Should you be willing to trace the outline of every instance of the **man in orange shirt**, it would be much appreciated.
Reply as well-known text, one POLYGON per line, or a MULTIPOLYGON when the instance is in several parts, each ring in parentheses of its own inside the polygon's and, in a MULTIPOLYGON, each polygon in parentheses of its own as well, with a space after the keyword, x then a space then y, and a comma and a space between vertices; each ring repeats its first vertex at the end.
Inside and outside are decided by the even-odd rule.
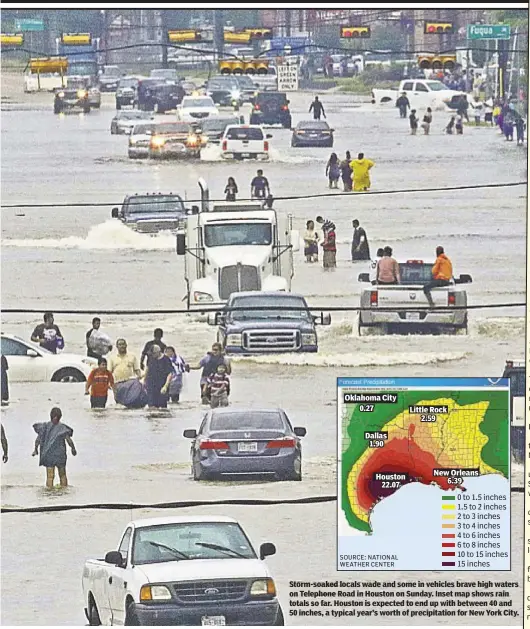
POLYGON ((98 358, 98 367, 92 370, 87 379, 85 389, 85 395, 90 394, 91 408, 105 408, 109 389, 114 390, 114 379, 112 374, 107 368, 107 360, 103 357, 98 358))
POLYGON ((429 303, 430 309, 434 308, 434 304, 431 293, 431 288, 447 286, 452 282, 453 272, 452 264, 449 258, 445 255, 443 247, 439 246, 436 249, 436 253, 437 257, 434 265, 432 269, 432 280, 423 286, 423 291, 429 303))

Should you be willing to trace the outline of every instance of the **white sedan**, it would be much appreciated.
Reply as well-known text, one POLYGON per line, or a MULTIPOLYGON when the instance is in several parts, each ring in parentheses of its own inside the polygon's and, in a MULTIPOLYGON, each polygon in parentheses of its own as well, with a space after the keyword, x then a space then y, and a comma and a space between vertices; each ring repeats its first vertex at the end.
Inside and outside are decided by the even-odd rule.
POLYGON ((8 376, 10 382, 85 382, 93 367, 97 365, 97 360, 77 354, 60 353, 54 354, 30 341, 26 341, 16 336, 2 333, 1 338, 1 352, 8 360, 8 376))
POLYGON ((197 122, 207 118, 219 115, 219 111, 211 97, 207 96, 185 96, 180 104, 177 108, 177 118, 179 121, 190 122, 197 122))

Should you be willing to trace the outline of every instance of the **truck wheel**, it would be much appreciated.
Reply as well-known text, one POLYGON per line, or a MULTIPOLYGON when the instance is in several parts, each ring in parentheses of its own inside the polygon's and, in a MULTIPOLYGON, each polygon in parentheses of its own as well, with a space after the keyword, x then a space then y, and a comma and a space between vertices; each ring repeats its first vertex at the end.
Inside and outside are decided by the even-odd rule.
POLYGON ((88 604, 88 616, 89 626, 101 626, 101 622, 97 608, 96 604, 91 594, 90 593, 88 604))
POLYGON ((124 626, 139 626, 140 624, 135 610, 133 601, 129 601, 126 607, 126 612, 124 626))
POLYGON ((275 622, 274 621, 274 626, 283 626, 285 625, 283 613, 281 606, 280 608, 279 606, 278 610, 275 622))

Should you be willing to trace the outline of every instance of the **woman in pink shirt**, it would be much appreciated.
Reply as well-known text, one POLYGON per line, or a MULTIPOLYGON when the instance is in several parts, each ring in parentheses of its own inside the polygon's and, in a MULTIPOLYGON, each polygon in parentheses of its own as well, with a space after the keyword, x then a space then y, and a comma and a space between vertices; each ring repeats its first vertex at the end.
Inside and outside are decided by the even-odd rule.
POLYGON ((384 254, 377 264, 376 284, 392 285, 396 285, 400 283, 400 276, 399 265, 396 260, 392 256, 392 248, 388 246, 384 248, 384 254))

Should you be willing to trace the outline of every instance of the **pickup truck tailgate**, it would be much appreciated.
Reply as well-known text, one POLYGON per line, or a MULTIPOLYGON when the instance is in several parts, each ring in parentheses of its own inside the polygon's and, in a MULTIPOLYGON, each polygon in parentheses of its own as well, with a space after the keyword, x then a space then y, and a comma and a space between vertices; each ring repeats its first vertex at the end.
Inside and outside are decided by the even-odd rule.
MULTIPOLYGON (((378 285, 377 287, 377 305, 372 305, 375 307, 394 308, 412 308, 416 307, 423 308, 428 306, 429 304, 421 286, 394 285, 386 286, 378 285)), ((443 288, 436 288, 431 291, 432 299, 436 307, 448 306, 448 297, 449 287, 443 288)))

